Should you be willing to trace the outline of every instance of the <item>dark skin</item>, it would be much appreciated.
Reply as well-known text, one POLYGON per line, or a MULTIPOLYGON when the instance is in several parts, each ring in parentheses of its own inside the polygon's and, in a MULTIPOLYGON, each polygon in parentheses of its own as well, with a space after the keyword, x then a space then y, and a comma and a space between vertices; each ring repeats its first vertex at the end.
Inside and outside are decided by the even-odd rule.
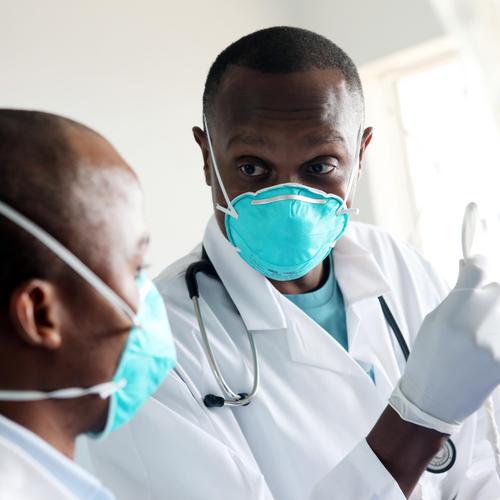
MULTIPOLYGON (((354 172, 354 189, 361 172, 364 155, 372 137, 372 128, 365 128, 361 134, 362 116, 358 96, 349 90, 341 74, 334 70, 313 70, 288 74, 267 74, 234 65, 225 74, 218 91, 212 112, 207 118, 218 166, 230 200, 247 191, 254 191, 277 184, 290 182, 299 183, 346 198, 350 173, 354 172)), ((403 493, 409 497, 429 462, 443 444, 447 436, 402 420, 389 405, 368 435, 367 442, 398 483, 403 493)), ((219 226, 225 236, 224 214, 215 208, 216 204, 226 205, 213 168, 205 132, 198 127, 193 127, 193 134, 202 152, 206 183, 211 186, 215 215, 219 226)), ((322 263, 303 277, 292 281, 271 281, 278 291, 285 294, 307 293, 318 288, 324 280, 325 267, 322 263)), ((347 198, 347 206, 351 205, 353 189, 347 198)))
MULTIPOLYGON (((50 391, 70 387, 88 387, 112 380, 128 336, 131 322, 126 314, 118 310, 70 269, 51 280, 32 279, 20 284, 12 293, 7 311, 0 311, 0 371, 1 389, 50 391)), ((136 312, 140 297, 134 280, 143 265, 148 243, 142 209, 142 194, 136 177, 124 161, 104 139, 88 132, 71 130, 69 136, 78 152, 83 181, 78 190, 81 218, 77 221, 79 230, 85 230, 94 234, 93 241, 78 256, 136 312)), ((106 421, 108 401, 93 395, 67 400, 50 400, 27 402, 0 402, 0 414, 29 429, 69 458, 74 456, 75 438, 83 432, 97 432, 102 429, 106 421)))
MULTIPOLYGON (((372 130, 368 127, 361 136, 361 115, 357 110, 359 100, 352 96, 335 72, 308 71, 305 79, 303 73, 283 75, 267 75, 246 68, 234 67, 229 70, 223 80, 216 99, 213 117, 209 117, 211 134, 217 160, 230 200, 243 192, 254 191, 280 183, 293 182, 300 183, 345 197, 350 175, 356 163, 359 169, 366 148, 371 140, 372 130), (325 73, 331 76, 325 80, 325 73)), ((291 294, 305 293, 319 287, 323 276, 323 266, 320 265, 305 276, 293 281, 273 281, 273 285, 282 293, 291 294)), ((227 206, 211 165, 205 133, 196 126, 193 131, 196 140, 202 150, 206 183, 212 187, 213 202, 227 206)), ((220 228, 225 235, 224 213, 214 210, 220 228)), ((354 185, 361 169, 354 173, 354 185)))

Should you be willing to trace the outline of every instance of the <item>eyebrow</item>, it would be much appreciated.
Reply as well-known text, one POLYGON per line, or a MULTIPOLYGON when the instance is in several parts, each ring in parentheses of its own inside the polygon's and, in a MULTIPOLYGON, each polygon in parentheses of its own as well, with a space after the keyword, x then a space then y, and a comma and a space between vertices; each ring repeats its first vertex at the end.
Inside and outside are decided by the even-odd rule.
POLYGON ((327 144, 338 144, 345 145, 345 138, 337 133, 333 132, 328 134, 320 135, 313 135, 307 136, 304 140, 304 144, 308 147, 316 147, 321 146, 327 144))
MULTIPOLYGON (((248 146, 254 146, 261 147, 268 150, 272 150, 274 147, 265 137, 253 135, 246 133, 238 133, 230 138, 227 145, 228 148, 235 143, 248 146)), ((306 136, 303 141, 304 145, 309 148, 312 148, 328 144, 338 144, 345 145, 345 141, 344 137, 337 133, 333 132, 322 135, 314 135, 306 136)))
POLYGON ((273 149, 273 145, 267 140, 261 136, 252 135, 247 133, 237 133, 229 139, 227 144, 227 148, 231 147, 235 143, 243 145, 252 146, 256 146, 264 148, 269 150, 273 149))
POLYGON ((137 246, 140 247, 147 247, 150 245, 151 239, 149 235, 143 235, 139 240, 137 246))

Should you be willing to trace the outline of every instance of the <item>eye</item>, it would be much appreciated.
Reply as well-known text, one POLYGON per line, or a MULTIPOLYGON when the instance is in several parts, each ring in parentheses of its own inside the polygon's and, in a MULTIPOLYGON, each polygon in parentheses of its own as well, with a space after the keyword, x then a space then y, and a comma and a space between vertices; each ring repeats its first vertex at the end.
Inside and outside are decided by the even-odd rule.
POLYGON ((317 175, 322 175, 327 174, 333 171, 338 167, 336 166, 338 165, 327 162, 315 162, 308 165, 307 166, 307 171, 310 173, 317 175))
POLYGON ((146 263, 137 267, 136 270, 135 278, 138 279, 144 271, 145 272, 150 266, 151 265, 146 263))
POLYGON ((239 165, 239 170, 246 176, 254 177, 266 174, 268 170, 264 167, 259 165, 248 163, 240 166, 239 165))

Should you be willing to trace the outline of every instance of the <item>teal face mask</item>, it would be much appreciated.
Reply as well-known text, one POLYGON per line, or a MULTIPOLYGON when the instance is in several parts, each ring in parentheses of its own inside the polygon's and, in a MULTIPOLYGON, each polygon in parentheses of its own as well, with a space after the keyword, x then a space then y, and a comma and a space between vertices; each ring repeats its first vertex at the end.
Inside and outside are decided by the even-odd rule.
POLYGON ((48 399, 69 399, 95 394, 104 399, 110 398, 106 424, 102 431, 92 437, 102 438, 130 420, 145 401, 154 393, 170 371, 175 366, 176 358, 175 347, 163 300, 152 282, 142 273, 137 280, 141 301, 136 315, 128 304, 79 259, 44 230, 9 206, 0 201, 0 214, 27 231, 46 246, 94 288, 114 306, 130 318, 132 325, 125 347, 121 355, 113 380, 87 388, 67 388, 49 392, 31 391, 0 390, 0 401, 32 401, 48 399))
MULTIPOLYGON (((271 279, 282 281, 294 280, 303 276, 320 264, 327 256, 346 228, 351 210, 347 208, 344 200, 338 196, 299 184, 289 183, 272 186, 255 192, 243 193, 230 201, 225 188, 216 161, 206 119, 204 118, 211 158, 218 181, 228 208, 217 205, 217 209, 225 213, 225 226, 229 242, 238 249, 239 254, 245 262, 262 274, 271 279)), ((351 189, 356 169, 354 169, 349 180, 346 199, 351 189)))
POLYGON ((225 223, 228 239, 239 251, 239 255, 256 270, 274 280, 293 280, 303 276, 313 269, 327 257, 335 243, 343 233, 348 223, 348 214, 343 208, 343 200, 336 195, 330 194, 298 184, 283 184, 260 190, 255 193, 244 193, 230 202, 238 217, 225 213, 225 223))
POLYGON ((125 347, 120 359, 118 367, 112 382, 116 391, 111 394, 106 425, 101 433, 91 436, 97 438, 103 438, 116 429, 131 420, 142 404, 156 391, 176 362, 176 356, 175 347, 163 300, 155 286, 142 272, 137 281, 141 296, 139 309, 125 347))

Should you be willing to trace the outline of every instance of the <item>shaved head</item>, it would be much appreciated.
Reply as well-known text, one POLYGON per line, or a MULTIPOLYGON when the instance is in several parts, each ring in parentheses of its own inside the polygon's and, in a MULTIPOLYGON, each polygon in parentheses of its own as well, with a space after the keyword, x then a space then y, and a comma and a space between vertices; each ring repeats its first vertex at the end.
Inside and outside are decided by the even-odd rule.
MULTIPOLYGON (((0 109, 0 200, 38 225, 68 249, 89 268, 136 313, 140 305, 140 293, 137 281, 144 267, 149 237, 144 217, 142 192, 137 177, 109 142, 88 127, 62 117, 40 112, 0 109)), ((126 314, 28 232, 0 214, 0 389, 50 391, 70 387, 91 387, 114 378, 132 323, 126 314)), ((69 456, 73 456, 75 436, 85 432, 98 432, 105 427, 109 401, 99 397, 25 402, 0 401, 0 414, 28 428, 69 456)))
MULTIPOLYGON (((104 138, 90 128, 69 119, 43 112, 0 109, 0 200, 11 206, 43 228, 88 264, 92 264, 93 256, 99 245, 95 238, 89 237, 99 228, 111 186, 99 175, 103 169, 123 169, 127 175, 135 179, 135 175, 116 151, 104 138)), ((24 280, 34 278, 49 279, 68 273, 68 269, 41 244, 23 230, 0 215, 0 305, 4 305, 13 289, 24 280)))

